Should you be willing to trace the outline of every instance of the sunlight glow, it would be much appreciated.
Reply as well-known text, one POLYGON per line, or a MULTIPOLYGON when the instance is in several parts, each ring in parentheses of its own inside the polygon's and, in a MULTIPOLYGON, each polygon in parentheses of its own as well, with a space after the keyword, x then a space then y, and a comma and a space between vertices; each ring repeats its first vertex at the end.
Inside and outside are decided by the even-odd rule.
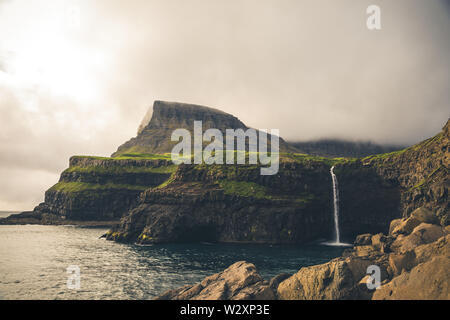
MULTIPOLYGON (((100 89, 95 76, 98 71, 105 67, 106 59, 104 54, 89 47, 81 45, 77 38, 77 31, 68 24, 65 15, 67 8, 63 6, 53 6, 51 10, 45 10, 32 21, 25 25, 16 25, 18 36, 14 37, 1 33, 3 40, 0 50, 8 53, 5 63, 8 82, 18 87, 28 88, 41 92, 45 92, 53 96, 71 98, 82 103, 92 102, 96 99, 100 89)), ((15 12, 12 7, 11 14, 22 16, 28 12, 15 12)))

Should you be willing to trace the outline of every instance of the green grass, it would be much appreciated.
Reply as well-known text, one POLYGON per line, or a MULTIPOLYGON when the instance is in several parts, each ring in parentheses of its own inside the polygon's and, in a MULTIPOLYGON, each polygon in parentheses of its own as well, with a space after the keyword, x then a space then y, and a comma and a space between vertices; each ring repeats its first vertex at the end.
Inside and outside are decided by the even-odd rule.
POLYGON ((138 153, 124 153, 117 157, 111 159, 144 159, 149 160, 147 159, 156 160, 171 160, 171 155, 170 153, 160 154, 138 153))
POLYGON ((50 191, 58 191, 66 193, 75 193, 87 191, 115 190, 131 190, 142 191, 147 189, 150 187, 146 186, 130 185, 109 183, 105 184, 97 184, 78 182, 59 182, 48 190, 50 191))
POLYGON ((280 159, 287 158, 293 160, 296 162, 300 163, 313 162, 322 163, 330 167, 334 165, 339 164, 345 163, 354 162, 358 160, 357 158, 342 158, 344 157, 336 158, 329 158, 325 157, 306 154, 294 153, 290 154, 282 154, 282 158, 280 159))
POLYGON ((238 181, 228 180, 223 180, 218 182, 222 189, 224 190, 225 194, 236 195, 244 197, 252 197, 261 199, 264 198, 271 198, 266 192, 266 188, 258 184, 251 182, 238 181))
POLYGON ((126 153, 116 157, 111 157, 89 156, 85 156, 81 155, 72 157, 75 158, 90 159, 95 160, 107 160, 111 161, 120 160, 171 160, 171 154, 169 153, 161 154, 139 153, 126 153))
POLYGON ((162 173, 160 174, 168 173, 172 173, 177 170, 177 165, 168 165, 170 166, 152 167, 144 166, 140 167, 134 166, 110 166, 106 167, 98 166, 92 166, 84 167, 76 166, 70 167, 64 171, 67 173, 75 172, 82 173, 89 173, 106 174, 139 173, 162 173))
POLYGON ((364 161, 385 160, 391 158, 396 157, 402 154, 410 148, 406 148, 408 149, 404 149, 388 153, 373 155, 365 157, 360 160, 364 161))
POLYGON ((161 189, 172 183, 175 179, 175 172, 177 171, 174 171, 168 179, 161 184, 154 188, 157 189, 161 189))
POLYGON ((270 190, 266 187, 253 182, 240 181, 230 180, 221 180, 217 182, 223 190, 225 194, 232 195, 236 195, 242 197, 252 197, 258 199, 281 200, 291 200, 297 203, 306 203, 311 201, 315 198, 313 194, 309 194, 305 193, 301 194, 297 197, 290 197, 275 195, 270 194, 270 190))

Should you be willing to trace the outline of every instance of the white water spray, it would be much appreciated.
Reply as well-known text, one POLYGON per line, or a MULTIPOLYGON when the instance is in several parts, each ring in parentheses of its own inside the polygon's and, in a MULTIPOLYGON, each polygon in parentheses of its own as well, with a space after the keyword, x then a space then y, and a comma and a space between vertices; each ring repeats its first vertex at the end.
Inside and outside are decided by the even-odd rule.
POLYGON ((324 243, 324 244, 332 246, 352 246, 349 244, 340 242, 339 218, 339 190, 338 181, 336 176, 334 173, 334 166, 332 166, 330 170, 331 178, 332 176, 333 194, 333 206, 334 214, 335 236, 335 241, 333 242, 328 242, 324 243))
POLYGON ((339 190, 337 178, 335 174, 334 173, 334 166, 332 166, 330 170, 331 178, 332 176, 333 192, 333 196, 334 214, 335 234, 335 243, 338 244, 340 243, 339 219, 339 190))

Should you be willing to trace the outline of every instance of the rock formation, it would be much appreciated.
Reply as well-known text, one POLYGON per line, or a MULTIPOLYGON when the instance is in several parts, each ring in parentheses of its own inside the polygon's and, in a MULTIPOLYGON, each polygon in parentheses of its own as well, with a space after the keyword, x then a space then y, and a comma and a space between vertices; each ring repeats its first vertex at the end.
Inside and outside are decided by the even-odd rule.
MULTIPOLYGON (((147 125, 145 120, 138 131, 138 135, 120 146, 116 152, 112 154, 113 158, 124 154, 135 153, 171 153, 173 146, 178 142, 171 142, 171 137, 173 130, 181 128, 186 129, 192 133, 193 131, 194 121, 202 121, 204 131, 211 128, 220 130, 225 137, 225 129, 241 129, 246 130, 249 128, 237 118, 220 110, 208 107, 190 104, 160 101, 155 101, 153 107, 152 116, 147 125)), ((285 152, 294 152, 299 151, 294 147, 289 145, 282 139, 280 139, 280 151, 285 152)))
POLYGON ((207 277, 202 281, 194 285, 187 285, 178 289, 170 290, 166 292, 157 298, 159 300, 270 300, 275 299, 275 294, 268 281, 264 281, 257 271, 254 265, 245 261, 241 261, 235 263, 222 272, 207 277))
POLYGON ((142 193, 138 205, 121 220, 121 225, 110 232, 108 239, 146 243, 188 241, 253 242, 278 243, 301 243, 320 238, 329 238, 332 229, 331 202, 331 182, 328 170, 333 164, 340 183, 341 194, 340 227, 344 239, 353 239, 358 233, 365 232, 375 233, 388 231, 389 221, 395 218, 408 217, 412 209, 422 206, 433 210, 442 226, 447 225, 450 208, 448 197, 449 177, 448 173, 449 121, 440 134, 419 144, 397 152, 358 159, 328 159, 291 154, 280 156, 280 172, 274 176, 259 176, 257 166, 227 165, 181 165, 164 186, 154 189, 149 189, 142 193))
POLYGON ((366 158, 363 158, 361 162, 364 167, 372 168, 377 174, 385 180, 395 182, 398 186, 401 196, 400 210, 403 217, 409 216, 411 212, 420 207, 425 207, 435 212, 442 225, 448 225, 450 222, 450 203, 448 199, 448 191, 450 184, 450 120, 448 120, 442 131, 437 135, 418 144, 403 150, 387 154, 371 156, 366 158))
MULTIPOLYGON (((280 158, 280 170, 276 176, 261 176, 257 165, 180 165, 166 184, 155 188, 151 188, 141 194, 138 204, 121 220, 120 225, 109 232, 108 239, 127 242, 136 242, 142 244, 168 242, 202 241, 271 243, 303 243, 321 238, 331 239, 333 230, 332 201, 332 190, 329 169, 333 162, 320 158, 304 156, 288 156, 280 158)), ((387 231, 390 220, 399 216, 398 199, 386 197, 393 187, 374 178, 365 186, 356 186, 346 192, 359 192, 364 200, 365 206, 372 208, 366 212, 355 210, 346 212, 345 218, 352 220, 351 228, 344 228, 343 238, 352 239, 360 232, 374 232, 387 231)), ((340 181, 345 188, 347 181, 340 181)))

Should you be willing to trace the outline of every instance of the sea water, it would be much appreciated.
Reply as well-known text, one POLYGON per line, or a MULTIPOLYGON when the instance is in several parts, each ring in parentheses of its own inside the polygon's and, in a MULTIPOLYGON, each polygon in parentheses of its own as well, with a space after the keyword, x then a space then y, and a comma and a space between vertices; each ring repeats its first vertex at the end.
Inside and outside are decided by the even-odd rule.
POLYGON ((88 228, 69 226, 14 225, 0 227, 0 299, 152 299, 167 290, 198 282, 205 277, 223 270, 235 262, 244 260, 254 263, 262 276, 267 280, 280 273, 294 273, 302 267, 326 262, 342 253, 343 248, 318 245, 298 246, 263 245, 219 244, 198 243, 194 244, 163 244, 148 246, 140 246, 132 244, 121 244, 98 238, 108 230, 104 228, 88 228), (77 290, 68 288, 68 278, 74 276, 66 271, 69 266, 77 266, 80 271, 80 288, 77 290))

